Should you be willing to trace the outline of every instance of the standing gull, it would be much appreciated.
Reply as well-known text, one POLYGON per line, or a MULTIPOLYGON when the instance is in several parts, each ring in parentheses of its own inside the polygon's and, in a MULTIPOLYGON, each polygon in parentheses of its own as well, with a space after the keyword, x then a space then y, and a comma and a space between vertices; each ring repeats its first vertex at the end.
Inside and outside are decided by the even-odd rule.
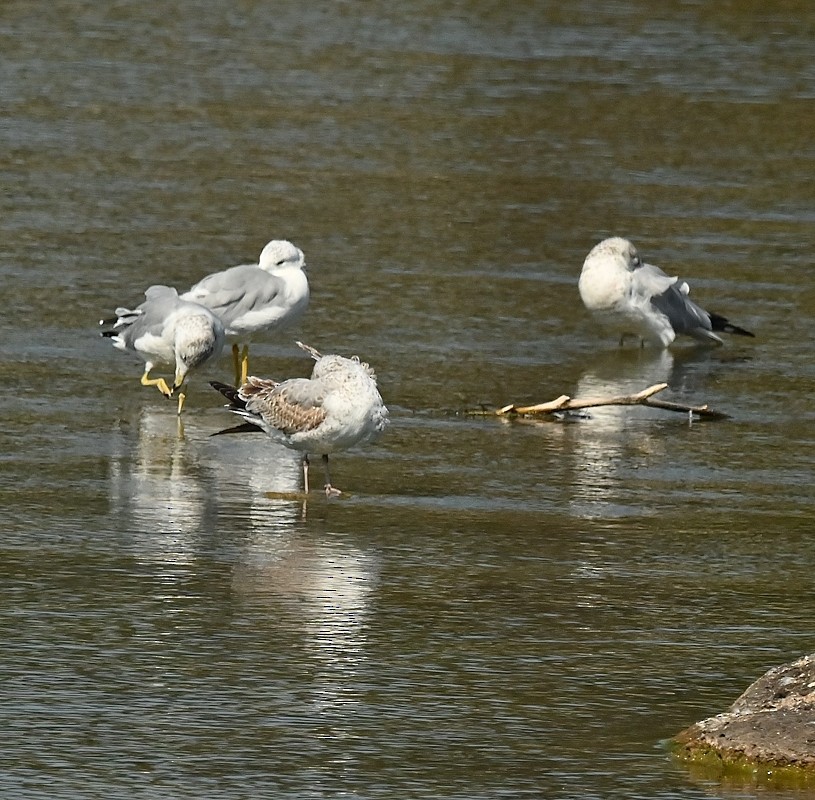
POLYGON ((269 330, 280 330, 296 322, 306 310, 309 299, 309 286, 304 270, 306 266, 303 252, 286 240, 272 240, 263 248, 257 264, 242 264, 207 276, 182 295, 182 299, 196 302, 212 310, 223 322, 227 339, 232 345, 236 385, 243 385, 248 375, 248 343, 256 333, 269 330), (239 343, 243 343, 243 349, 239 349, 239 343))
MULTIPOLYGON (((110 338, 115 348, 139 354, 145 361, 145 371, 141 379, 142 385, 155 386, 168 398, 182 388, 188 373, 220 353, 224 342, 224 329, 220 320, 208 309, 198 304, 181 299, 174 288, 155 284, 145 291, 146 300, 133 310, 122 307, 116 308, 116 320, 101 320, 100 324, 110 324, 113 328, 102 332, 102 336, 110 338), (150 373, 157 363, 175 364, 175 374, 172 387, 162 378, 151 378, 150 373)), ((185 393, 178 392, 178 414, 180 414, 185 400, 185 393)))
POLYGON ((282 382, 252 377, 237 389, 218 382, 210 383, 230 401, 229 410, 245 419, 249 425, 234 430, 261 429, 274 440, 291 449, 303 452, 304 491, 309 492, 308 476, 309 454, 321 453, 325 469, 325 491, 328 497, 342 494, 331 484, 328 462, 328 455, 373 440, 382 432, 388 420, 388 412, 378 391, 374 371, 357 357, 347 358, 337 355, 322 355, 312 348, 298 341, 299 346, 311 355, 316 362, 310 378, 292 378, 282 382))
POLYGON ((689 299, 690 288, 687 283, 664 273, 660 268, 643 262, 633 244, 625 238, 613 237, 602 241, 593 248, 585 259, 578 285, 582 300, 587 309, 616 323, 622 334, 621 342, 626 335, 632 334, 663 347, 669 346, 679 334, 685 334, 707 344, 723 343, 716 331, 752 337, 752 333, 731 323, 723 316, 708 312, 689 299))

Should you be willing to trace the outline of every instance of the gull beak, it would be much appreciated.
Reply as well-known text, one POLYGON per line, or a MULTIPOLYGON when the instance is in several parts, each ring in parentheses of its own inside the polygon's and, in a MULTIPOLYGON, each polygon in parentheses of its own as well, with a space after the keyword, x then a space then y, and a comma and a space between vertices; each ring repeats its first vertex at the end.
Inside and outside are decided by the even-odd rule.
POLYGON ((184 382, 185 378, 186 378, 187 370, 181 366, 178 366, 175 373, 175 377, 173 387, 174 390, 180 388, 184 382))

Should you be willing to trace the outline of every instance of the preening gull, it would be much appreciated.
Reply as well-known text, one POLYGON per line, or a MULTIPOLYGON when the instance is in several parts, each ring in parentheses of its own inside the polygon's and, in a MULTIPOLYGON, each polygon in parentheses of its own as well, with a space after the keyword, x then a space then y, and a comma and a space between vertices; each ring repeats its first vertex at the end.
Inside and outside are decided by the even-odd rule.
POLYGON ((197 283, 180 297, 207 306, 223 321, 227 342, 231 341, 237 386, 245 383, 248 373, 248 342, 258 333, 266 331, 278 331, 296 322, 307 309, 309 298, 309 286, 304 270, 306 266, 303 252, 290 242, 283 240, 272 240, 263 248, 257 264, 244 264, 210 274, 197 283))
POLYGON ((332 486, 328 466, 328 455, 374 439, 384 430, 388 420, 388 413, 377 388, 375 372, 357 357, 347 358, 337 355, 322 355, 312 348, 298 342, 316 361, 310 378, 293 378, 280 382, 250 376, 238 389, 215 381, 210 384, 230 401, 228 409, 249 423, 227 432, 260 429, 273 439, 291 449, 303 452, 304 491, 309 492, 308 476, 309 454, 321 454, 325 468, 325 491, 328 496, 340 495, 340 491, 332 486))
POLYGON ((642 261, 633 244, 627 239, 614 237, 603 240, 590 251, 584 262, 578 285, 580 295, 587 309, 616 323, 623 336, 632 334, 663 347, 669 346, 678 335, 684 334, 709 344, 723 342, 716 332, 723 332, 752 337, 752 333, 729 322, 725 317, 709 312, 690 300, 688 283, 666 274, 659 268, 642 261))
MULTIPOLYGON (((181 299, 174 288, 155 284, 145 291, 146 300, 133 310, 122 307, 115 309, 116 319, 99 321, 103 325, 112 325, 111 329, 102 332, 102 336, 111 338, 114 347, 140 355, 145 360, 145 371, 141 379, 142 385, 155 386, 168 398, 182 388, 188 372, 198 367, 221 352, 225 336, 223 324, 210 310, 198 304, 181 299), (170 387, 164 378, 151 378, 150 373, 157 363, 175 364, 174 384, 170 387)), ((178 391, 178 414, 184 405, 185 394, 178 391)))

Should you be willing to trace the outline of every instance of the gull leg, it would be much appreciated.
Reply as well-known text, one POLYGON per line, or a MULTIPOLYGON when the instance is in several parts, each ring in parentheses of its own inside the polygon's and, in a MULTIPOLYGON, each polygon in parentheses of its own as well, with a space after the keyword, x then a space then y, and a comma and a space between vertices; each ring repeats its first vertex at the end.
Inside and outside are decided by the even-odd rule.
POLYGON ((327 497, 335 497, 343 494, 340 490, 332 486, 330 477, 329 466, 329 458, 327 454, 323 454, 322 458, 324 466, 326 482, 324 488, 327 497))
POLYGON ((308 454, 306 453, 303 458, 302 465, 303 465, 304 485, 304 493, 307 495, 309 491, 308 475, 309 467, 309 463, 308 454))
POLYGON ((235 378, 235 387, 239 389, 243 382, 240 380, 241 372, 240 350, 238 344, 234 343, 232 346, 233 362, 235 378))
POLYGON ((178 392, 178 404, 177 413, 180 417, 186 397, 184 392, 187 369, 177 366, 173 387, 173 392, 178 392))
POLYGON ((242 386, 246 381, 248 377, 249 365, 249 349, 248 344, 243 347, 240 358, 240 365, 241 371, 240 375, 241 379, 238 387, 242 386))
POLYGON ((144 373, 141 378, 141 384, 145 386, 156 386, 161 393, 166 397, 170 398, 174 391, 169 387, 164 378, 150 378, 149 375, 153 365, 148 365, 144 373))

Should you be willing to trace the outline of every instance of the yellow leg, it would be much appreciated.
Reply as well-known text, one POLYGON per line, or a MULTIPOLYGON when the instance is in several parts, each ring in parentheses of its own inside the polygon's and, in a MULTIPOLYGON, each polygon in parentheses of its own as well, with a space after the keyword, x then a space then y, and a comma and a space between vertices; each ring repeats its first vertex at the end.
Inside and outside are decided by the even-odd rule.
POLYGON ((241 373, 241 378, 238 387, 242 386, 246 381, 248 377, 249 365, 249 346, 245 344, 242 350, 240 359, 241 373))
POLYGON ((164 378, 149 378, 150 368, 147 368, 141 379, 141 384, 145 386, 156 386, 161 393, 168 398, 172 396, 173 390, 169 387, 164 378))
POLYGON ((242 384, 240 379, 241 375, 241 365, 240 350, 238 344, 234 343, 232 346, 233 362, 236 388, 239 388, 242 384))
POLYGON ((177 413, 180 417, 186 397, 184 391, 185 381, 187 373, 185 369, 177 368, 176 371, 173 387, 173 392, 178 392, 178 404, 177 413))

